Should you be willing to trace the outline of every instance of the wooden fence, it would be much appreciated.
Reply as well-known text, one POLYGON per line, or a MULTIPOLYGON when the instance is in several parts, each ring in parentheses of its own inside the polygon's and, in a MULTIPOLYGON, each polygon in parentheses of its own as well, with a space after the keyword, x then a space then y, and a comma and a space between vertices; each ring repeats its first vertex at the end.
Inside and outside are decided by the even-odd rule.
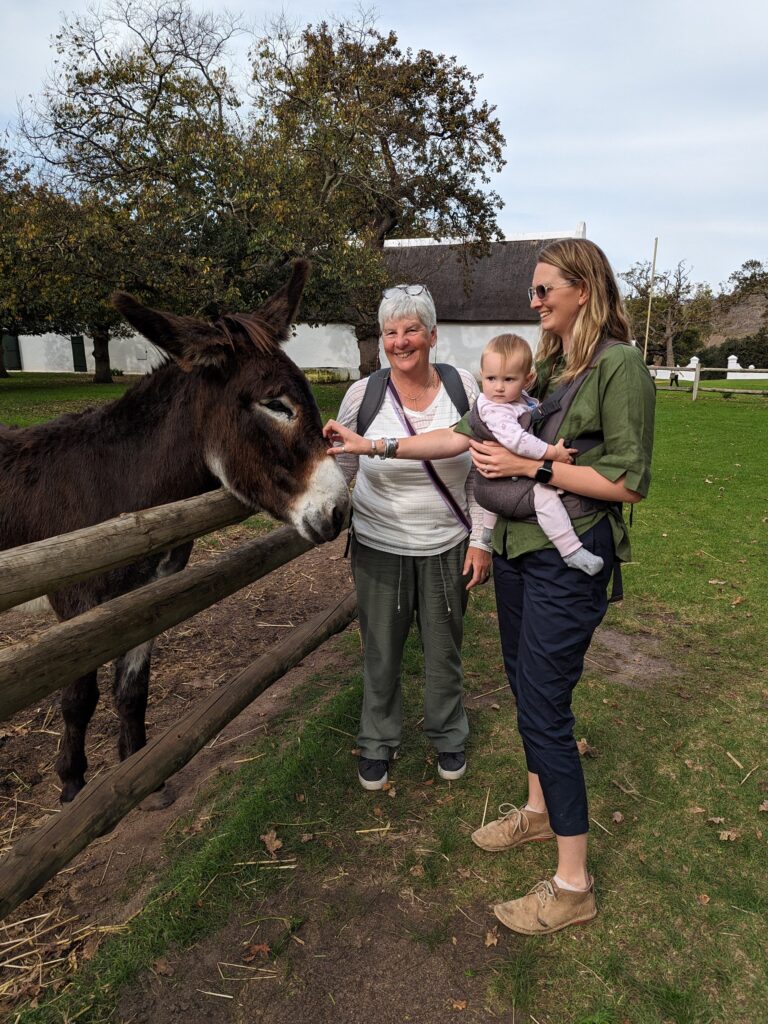
MULTIPOLYGON (((680 390, 686 392, 691 391, 692 400, 696 401, 700 389, 701 373, 706 372, 716 372, 731 373, 735 370, 731 367, 711 367, 703 366, 697 363, 695 367, 689 366, 684 367, 676 366, 653 366, 648 368, 656 380, 655 371, 662 370, 670 373, 668 390, 677 390, 677 382, 683 374, 693 374, 692 382, 683 377, 686 383, 693 383, 691 388, 681 388, 680 390), (675 375, 675 387, 672 383, 672 375, 675 375)), ((760 395, 768 397, 768 389, 749 389, 721 387, 714 387, 707 385, 702 390, 708 393, 760 395)), ((741 374, 758 373, 764 377, 768 370, 764 369, 738 367, 737 372, 741 374)))
MULTIPOLYGON (((28 898, 92 840, 110 830, 131 809, 179 769, 248 704, 331 635, 344 629, 357 614, 354 592, 313 618, 187 713, 166 733, 157 737, 130 758, 102 773, 71 803, 22 840, 0 860, 0 919, 28 898)), ((292 527, 282 527, 268 536, 247 543, 230 552, 109 601, 72 620, 55 625, 38 636, 0 651, 0 721, 94 668, 197 613, 312 548, 292 527)), ((135 513, 73 533, 0 553, 0 611, 66 585, 170 547, 246 517, 250 512, 223 490, 181 502, 135 513)))

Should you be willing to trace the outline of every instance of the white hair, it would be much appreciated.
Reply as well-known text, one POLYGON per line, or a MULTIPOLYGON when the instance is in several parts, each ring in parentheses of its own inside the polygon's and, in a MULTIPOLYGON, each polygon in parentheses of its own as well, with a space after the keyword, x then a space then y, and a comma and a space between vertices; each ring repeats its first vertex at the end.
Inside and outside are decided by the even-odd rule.
POLYGON ((383 332, 385 322, 415 316, 430 334, 436 326, 437 320, 434 301, 425 286, 423 291, 417 295, 410 295, 404 290, 405 286, 396 286, 397 290, 389 297, 384 297, 379 305, 378 318, 380 328, 383 332))

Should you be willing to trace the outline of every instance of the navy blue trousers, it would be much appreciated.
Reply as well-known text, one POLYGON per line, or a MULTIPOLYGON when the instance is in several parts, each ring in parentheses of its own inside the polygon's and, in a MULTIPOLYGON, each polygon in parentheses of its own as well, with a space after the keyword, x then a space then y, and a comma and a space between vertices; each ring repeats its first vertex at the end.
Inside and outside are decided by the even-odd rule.
POLYGON ((592 637, 607 608, 607 589, 615 559, 610 523, 606 516, 580 538, 587 549, 604 558, 604 568, 594 577, 568 567, 555 549, 527 553, 510 560, 494 554, 494 577, 502 651, 506 673, 517 704, 517 720, 529 771, 539 776, 554 832, 565 837, 588 832, 588 809, 585 781, 573 731, 572 692, 582 673, 584 658, 592 637))

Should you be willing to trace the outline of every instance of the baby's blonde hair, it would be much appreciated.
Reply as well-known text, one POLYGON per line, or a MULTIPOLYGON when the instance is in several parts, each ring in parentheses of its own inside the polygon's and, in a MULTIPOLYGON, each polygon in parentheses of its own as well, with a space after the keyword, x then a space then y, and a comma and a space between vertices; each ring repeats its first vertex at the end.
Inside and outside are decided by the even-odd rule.
POLYGON ((513 333, 504 333, 491 339, 486 345, 481 356, 480 367, 482 372, 484 356, 488 353, 498 354, 501 358, 505 372, 511 364, 519 365, 523 374, 527 376, 533 371, 533 355, 530 345, 520 336, 513 333))

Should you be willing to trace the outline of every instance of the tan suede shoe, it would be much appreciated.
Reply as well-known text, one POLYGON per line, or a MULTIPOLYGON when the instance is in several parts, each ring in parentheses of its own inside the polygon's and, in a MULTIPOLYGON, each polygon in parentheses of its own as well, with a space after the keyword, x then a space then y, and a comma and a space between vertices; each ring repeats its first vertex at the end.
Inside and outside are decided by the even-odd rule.
POLYGON ((547 812, 523 811, 511 804, 500 804, 499 809, 500 817, 472 833, 471 838, 475 845, 486 851, 495 852, 511 849, 529 841, 553 839, 554 834, 551 828, 547 812))
POLYGON ((494 913, 498 920, 511 930, 526 935, 549 934, 569 926, 584 923, 593 919, 597 913, 594 895, 594 881, 591 875, 589 889, 583 892, 575 892, 560 889, 552 879, 539 882, 523 897, 494 906, 494 913))

